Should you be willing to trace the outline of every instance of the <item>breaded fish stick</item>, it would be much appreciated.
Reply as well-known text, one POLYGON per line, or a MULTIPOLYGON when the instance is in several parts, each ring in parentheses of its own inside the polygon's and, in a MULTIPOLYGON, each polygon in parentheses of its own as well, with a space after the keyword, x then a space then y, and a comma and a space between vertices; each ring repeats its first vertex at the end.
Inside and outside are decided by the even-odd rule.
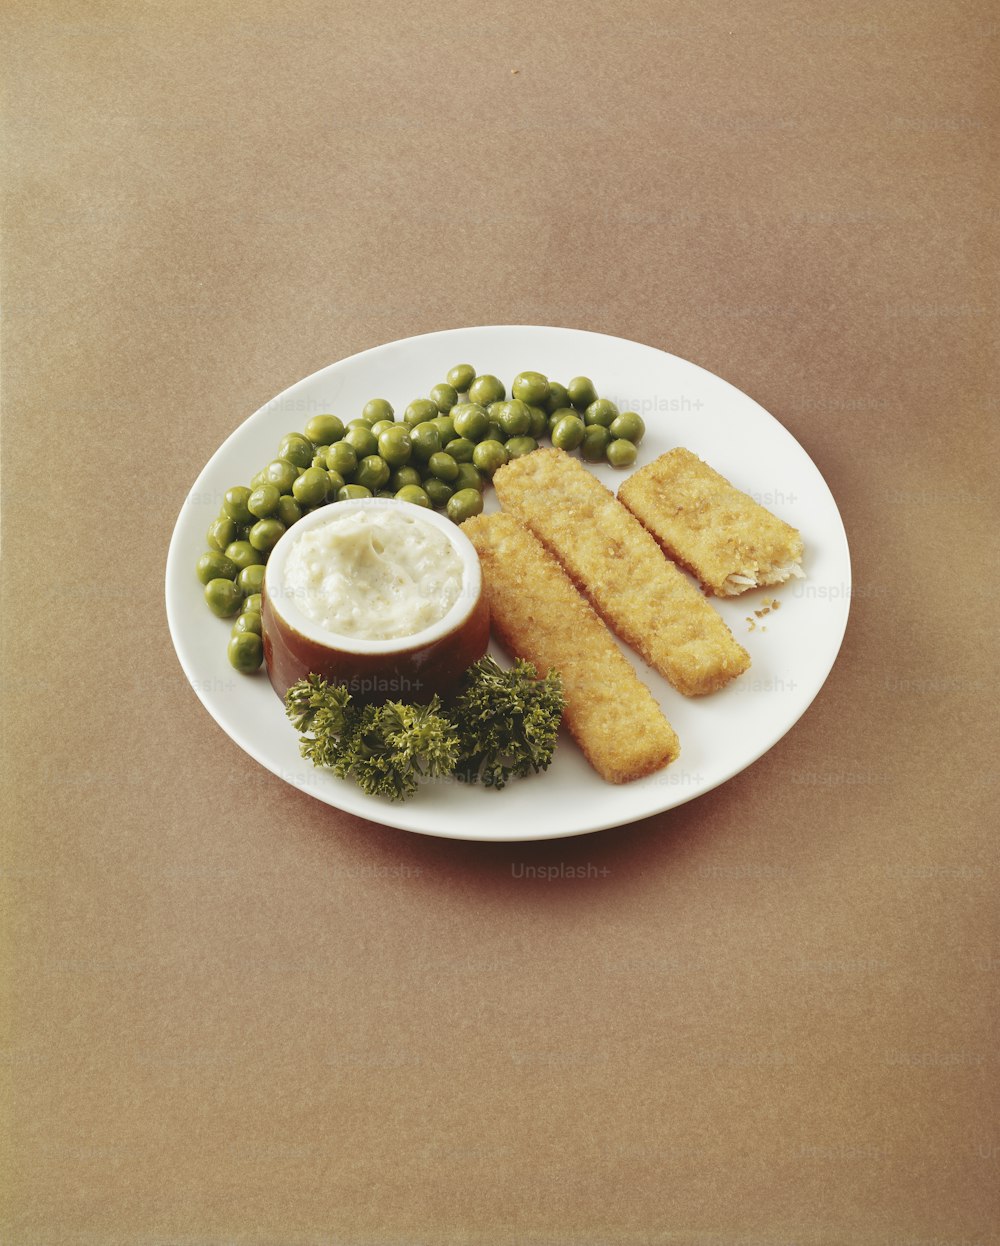
POLYGON ((734 596, 755 587, 779 584, 793 576, 802 577, 803 542, 798 531, 769 512, 687 449, 675 448, 633 474, 618 490, 618 497, 660 543, 667 554, 697 576, 706 590, 720 596, 734 596))
POLYGON ((556 561, 525 527, 505 514, 472 516, 461 526, 479 552, 493 628, 508 651, 533 663, 540 676, 554 668, 561 673, 565 700, 564 722, 592 766, 607 782, 626 783, 660 769, 679 755, 679 740, 651 694, 616 645, 610 633, 556 561))
POLYGON ((547 545, 609 626, 682 693, 693 697, 717 690, 750 667, 749 655, 734 639, 725 623, 695 586, 664 555, 654 539, 601 482, 577 460, 561 450, 539 449, 503 465, 493 479, 503 509, 523 522, 547 545))

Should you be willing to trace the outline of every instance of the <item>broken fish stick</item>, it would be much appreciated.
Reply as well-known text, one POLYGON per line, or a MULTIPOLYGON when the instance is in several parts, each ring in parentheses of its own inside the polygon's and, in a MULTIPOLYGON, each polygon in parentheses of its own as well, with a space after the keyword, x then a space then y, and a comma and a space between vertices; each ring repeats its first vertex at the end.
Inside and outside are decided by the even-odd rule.
POLYGON ((683 694, 693 696, 715 692, 748 668, 751 660, 705 597, 665 555, 647 530, 582 463, 560 450, 540 449, 511 461, 496 472, 494 484, 503 509, 526 524, 556 557, 607 624, 683 694))
POLYGON ((734 596, 756 587, 777 585, 793 577, 802 578, 803 541, 798 531, 766 509, 687 449, 675 448, 634 473, 618 489, 618 498, 658 540, 668 556, 691 571, 707 591, 722 597, 734 596))
POLYGON ((554 558, 527 528, 505 513, 470 517, 461 526, 479 553, 492 625, 500 641, 513 655, 531 662, 543 678, 551 668, 560 672, 565 700, 564 722, 594 770, 606 781, 622 784, 657 771, 679 756, 679 740, 649 690, 641 681, 594 610, 575 587, 554 558))

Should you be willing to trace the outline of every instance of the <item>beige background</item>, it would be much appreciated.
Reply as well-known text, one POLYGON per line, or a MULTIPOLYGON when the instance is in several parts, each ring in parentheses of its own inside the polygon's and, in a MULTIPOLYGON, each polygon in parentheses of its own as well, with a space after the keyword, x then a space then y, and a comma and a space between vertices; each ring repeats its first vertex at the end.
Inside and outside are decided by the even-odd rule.
POLYGON ((7 70, 3 471, 5 908, 10 934, 8 1189, 2 1240, 15 1246, 658 1243, 966 1246, 999 1240, 1000 1132, 996 1124, 997 864, 989 808, 996 798, 996 512, 990 502, 1000 400, 994 361, 997 9, 988 3, 605 5, 86 3, 17 0, 2 15, 7 70), (183 679, 165 625, 161 580, 168 537, 186 491, 219 442, 262 402, 319 366, 396 337, 452 326, 503 322, 564 324, 663 346, 720 374, 767 406, 813 455, 838 498, 852 545, 857 588, 846 643, 826 688, 794 731, 750 770, 693 804, 630 827, 572 841, 496 847, 433 841, 359 821, 301 796, 253 763, 216 727, 183 679), (522 878, 525 866, 564 864, 592 876, 549 883, 522 878))

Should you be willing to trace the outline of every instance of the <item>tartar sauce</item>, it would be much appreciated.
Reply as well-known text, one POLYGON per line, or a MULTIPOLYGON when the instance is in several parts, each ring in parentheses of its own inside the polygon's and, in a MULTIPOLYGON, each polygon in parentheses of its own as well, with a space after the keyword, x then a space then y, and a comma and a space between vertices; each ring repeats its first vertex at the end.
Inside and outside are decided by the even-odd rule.
POLYGON ((445 535, 401 503, 399 510, 357 511, 338 516, 333 505, 329 522, 304 531, 290 550, 284 566, 283 589, 306 617, 331 633, 364 640, 386 640, 414 635, 442 619, 458 599, 462 587, 463 571, 461 558, 445 535))

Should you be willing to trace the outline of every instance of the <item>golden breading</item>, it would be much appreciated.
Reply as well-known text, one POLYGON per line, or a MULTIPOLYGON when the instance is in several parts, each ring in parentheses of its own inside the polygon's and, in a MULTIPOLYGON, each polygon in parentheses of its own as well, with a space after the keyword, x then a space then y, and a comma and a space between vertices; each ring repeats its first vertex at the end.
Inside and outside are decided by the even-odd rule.
POLYGON ((639 679, 603 623, 552 556, 525 527, 506 514, 470 517, 461 527, 479 552, 492 625, 501 642, 512 654, 531 662, 542 677, 554 668, 561 674, 565 700, 564 722, 593 768, 607 781, 621 784, 657 771, 679 755, 678 739, 649 690, 639 679))
POLYGON ((560 450, 540 449, 502 466, 493 479, 503 509, 526 524, 557 558, 609 626, 682 693, 693 697, 718 690, 749 667, 749 655, 734 639, 725 623, 694 585, 665 556, 654 539, 601 482, 577 460, 560 450))
POLYGON ((794 576, 800 577, 803 542, 798 531, 774 515, 685 448, 675 448, 633 474, 618 490, 618 498, 660 542, 666 553, 697 576, 706 590, 720 596, 733 596, 759 586, 779 584, 794 576))

